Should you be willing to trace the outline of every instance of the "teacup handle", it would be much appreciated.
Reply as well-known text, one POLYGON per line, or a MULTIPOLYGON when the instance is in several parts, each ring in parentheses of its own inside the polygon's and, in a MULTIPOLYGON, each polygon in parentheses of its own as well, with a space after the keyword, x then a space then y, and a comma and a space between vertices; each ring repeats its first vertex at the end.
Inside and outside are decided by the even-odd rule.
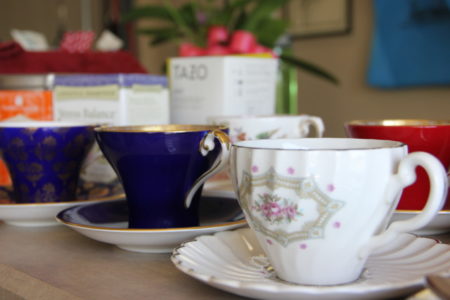
POLYGON ((316 129, 317 137, 321 137, 323 136, 324 128, 324 124, 321 118, 313 116, 305 115, 305 118, 302 118, 298 124, 299 136, 305 137, 308 136, 309 132, 309 126, 313 126, 316 129))
POLYGON ((231 145, 231 141, 227 134, 220 130, 214 130, 209 132, 201 141, 199 146, 199 150, 203 156, 206 156, 209 152, 213 150, 215 146, 214 140, 216 139, 220 142, 221 146, 221 152, 213 164, 211 168, 201 175, 195 182, 191 188, 188 192, 185 199, 185 207, 189 209, 193 197, 196 192, 205 181, 214 175, 218 173, 227 166, 231 145))
POLYGON ((367 257, 373 250, 382 246, 390 242, 394 239, 401 233, 414 231, 423 227, 429 223, 443 206, 446 199, 448 188, 448 184, 447 173, 440 161, 432 155, 424 152, 414 152, 402 159, 399 166, 398 173, 394 175, 387 191, 386 196, 389 202, 387 205, 398 205, 393 201, 403 188, 410 185, 415 182, 416 178, 415 170, 418 165, 424 168, 430 180, 430 192, 425 206, 419 214, 409 219, 391 223, 387 230, 380 234, 373 237, 360 253, 361 258, 367 257))

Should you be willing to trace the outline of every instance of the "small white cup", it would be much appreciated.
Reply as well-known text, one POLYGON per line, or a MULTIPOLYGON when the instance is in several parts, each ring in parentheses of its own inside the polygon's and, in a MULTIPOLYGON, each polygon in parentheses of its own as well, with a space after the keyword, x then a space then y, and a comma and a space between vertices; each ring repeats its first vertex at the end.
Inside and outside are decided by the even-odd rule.
POLYGON ((445 201, 447 189, 447 175, 441 163, 432 155, 422 152, 407 154, 407 146, 399 142, 380 140, 353 139, 305 138, 244 141, 233 144, 231 154, 231 167, 233 184, 247 220, 280 279, 299 284, 320 285, 345 284, 358 279, 369 254, 374 250, 392 241, 400 233, 414 231, 426 225, 437 213, 445 201), (402 189, 415 181, 415 168, 422 165, 430 179, 430 191, 427 203, 423 211, 411 219, 395 222, 385 228, 398 202, 402 189))
POLYGON ((229 127, 229 133, 230 139, 234 142, 245 140, 265 139, 294 138, 307 137, 310 132, 310 127, 314 128, 316 137, 322 137, 324 130, 324 125, 322 119, 319 117, 307 115, 303 114, 304 115, 278 115, 256 116, 213 116, 208 118, 208 123, 218 125, 224 125, 229 127))

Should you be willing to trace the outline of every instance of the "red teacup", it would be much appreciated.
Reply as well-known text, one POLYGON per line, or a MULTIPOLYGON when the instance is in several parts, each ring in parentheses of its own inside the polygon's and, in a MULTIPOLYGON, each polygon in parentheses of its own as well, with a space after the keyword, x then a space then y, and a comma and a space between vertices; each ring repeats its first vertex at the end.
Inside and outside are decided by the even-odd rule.
MULTIPOLYGON (((444 166, 447 171, 450 166, 450 121, 419 120, 407 119, 401 119, 397 120, 357 120, 346 123, 345 126, 346 133, 349 137, 358 138, 391 140, 400 141, 408 145, 409 152, 424 151, 432 154, 438 158, 444 166)), ((417 181, 412 185, 403 190, 403 193, 397 208, 401 210, 421 210, 425 205, 429 191, 429 182, 428 177, 423 169, 420 166, 417 170, 417 181)), ((443 209, 447 210, 450 209, 450 194, 443 209)))

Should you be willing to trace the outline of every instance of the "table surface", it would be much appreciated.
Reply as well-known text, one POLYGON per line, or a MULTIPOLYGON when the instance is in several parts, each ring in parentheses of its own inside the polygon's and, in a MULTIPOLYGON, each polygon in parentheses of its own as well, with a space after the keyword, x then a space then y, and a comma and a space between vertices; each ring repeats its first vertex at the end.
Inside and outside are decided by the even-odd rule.
MULTIPOLYGON (((243 299, 238 296, 218 290, 192 278, 179 271, 170 261, 170 254, 149 254, 129 252, 112 245, 95 241, 83 236, 68 228, 61 225, 48 227, 17 227, 0 223, 0 275, 2 279, 0 283, 0 299, 62 299, 66 300, 77 299, 189 299, 243 299)), ((444 242, 450 242, 450 235, 436 236, 444 242)))

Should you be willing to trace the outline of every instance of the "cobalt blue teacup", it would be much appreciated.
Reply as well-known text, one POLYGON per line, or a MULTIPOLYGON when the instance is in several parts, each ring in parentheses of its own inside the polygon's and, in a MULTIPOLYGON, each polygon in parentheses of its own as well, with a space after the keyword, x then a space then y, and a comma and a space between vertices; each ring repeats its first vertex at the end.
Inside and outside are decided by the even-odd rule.
POLYGON ((206 180, 224 168, 228 160, 230 142, 224 126, 202 125, 146 125, 134 126, 99 127, 95 129, 97 141, 104 155, 111 164, 122 184, 126 195, 129 212, 129 228, 169 228, 190 227, 198 225, 198 206, 203 184, 206 180))
POLYGON ((77 123, 55 122, 36 122, 19 123, 9 122, 0 123, 0 147, 3 159, 8 169, 13 185, 12 200, 17 203, 35 203, 64 202, 76 200, 76 193, 80 170, 85 159, 95 140, 93 130, 95 126, 77 123))

